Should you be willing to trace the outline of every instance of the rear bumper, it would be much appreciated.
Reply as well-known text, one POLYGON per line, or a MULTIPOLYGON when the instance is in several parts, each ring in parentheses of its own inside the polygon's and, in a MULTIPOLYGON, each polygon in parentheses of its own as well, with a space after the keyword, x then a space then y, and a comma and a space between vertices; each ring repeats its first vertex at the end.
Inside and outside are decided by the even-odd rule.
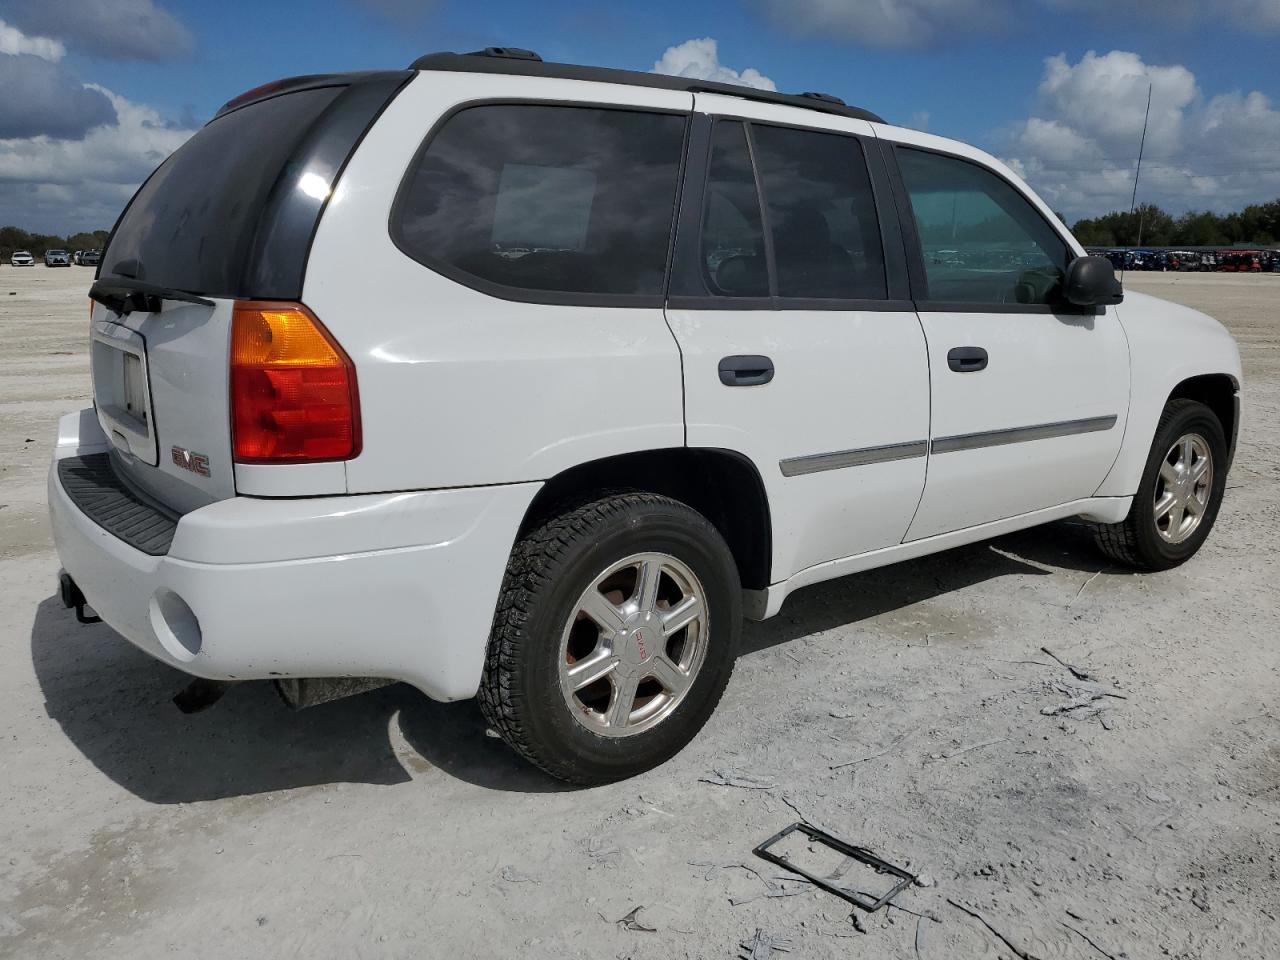
POLYGON ((61 561, 93 609, 108 624, 143 651, 192 675, 221 680, 337 676, 379 676, 409 682, 440 701, 468 698, 477 690, 501 579, 521 520, 539 483, 395 494, 278 500, 235 497, 182 515, 168 553, 153 557, 109 533, 72 502, 59 480, 57 461, 108 449, 92 409, 62 418, 48 492, 54 537, 61 561))

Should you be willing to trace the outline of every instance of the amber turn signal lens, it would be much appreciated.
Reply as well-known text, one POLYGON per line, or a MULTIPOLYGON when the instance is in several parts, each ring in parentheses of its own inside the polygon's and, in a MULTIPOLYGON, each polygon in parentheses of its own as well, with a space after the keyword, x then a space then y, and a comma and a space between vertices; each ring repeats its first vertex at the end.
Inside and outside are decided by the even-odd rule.
POLYGON ((231 415, 235 461, 245 463, 290 463, 341 460, 354 458, 360 450, 359 407, 354 365, 321 323, 300 303, 240 302, 233 310, 230 356, 231 415))

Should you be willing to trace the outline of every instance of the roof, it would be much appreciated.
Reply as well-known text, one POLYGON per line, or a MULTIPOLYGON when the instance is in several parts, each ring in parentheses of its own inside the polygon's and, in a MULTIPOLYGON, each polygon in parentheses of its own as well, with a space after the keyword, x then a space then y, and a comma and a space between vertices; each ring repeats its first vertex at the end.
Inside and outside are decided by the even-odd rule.
POLYGON ((815 111, 879 123, 885 122, 881 117, 867 110, 845 104, 843 100, 828 94, 809 92, 795 94, 779 93, 736 84, 730 84, 693 78, 544 61, 533 51, 508 47, 493 47, 465 54, 445 52, 427 54, 414 61, 408 69, 422 71, 444 71, 531 76, 610 83, 680 91, 714 93, 815 111))

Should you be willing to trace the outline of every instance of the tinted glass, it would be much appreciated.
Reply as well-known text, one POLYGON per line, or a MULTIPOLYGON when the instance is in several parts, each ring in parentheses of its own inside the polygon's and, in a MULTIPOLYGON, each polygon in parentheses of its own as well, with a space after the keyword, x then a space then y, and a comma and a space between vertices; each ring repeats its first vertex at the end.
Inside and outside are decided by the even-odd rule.
POLYGON ((717 296, 752 297, 769 297, 769 282, 759 198, 744 128, 741 123, 720 121, 712 129, 712 144, 705 199, 701 243, 701 261, 707 290, 717 296))
POLYGON ((533 105, 474 106, 455 115, 434 136, 408 176, 393 217, 393 234, 403 250, 424 264, 507 287, 581 294, 661 295, 663 286, 686 120, 681 116, 606 109, 533 105))
POLYGON ((267 198, 299 141, 344 88, 337 86, 290 93, 247 106, 212 121, 169 157, 138 192, 119 225, 103 258, 103 276, 115 274, 123 261, 136 260, 142 265, 137 278, 196 293, 231 296, 254 293, 239 290, 242 269, 267 198))
POLYGON ((932 153, 900 148, 897 152, 902 174, 909 192, 923 251, 929 299, 937 301, 1044 304, 1058 300, 1069 255, 1068 248, 1030 202, 1002 178, 976 164, 932 153))
POLYGON ((872 190, 860 144, 853 138, 816 132, 754 125, 752 135, 767 208, 777 275, 777 295, 783 298, 884 299, 887 295, 883 252, 872 190))

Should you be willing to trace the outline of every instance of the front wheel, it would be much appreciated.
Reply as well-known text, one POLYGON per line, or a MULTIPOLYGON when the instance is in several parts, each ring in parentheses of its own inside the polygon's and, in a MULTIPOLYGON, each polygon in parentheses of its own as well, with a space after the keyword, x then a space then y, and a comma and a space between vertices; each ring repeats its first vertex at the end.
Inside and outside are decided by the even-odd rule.
POLYGON ((1170 400, 1162 415, 1137 494, 1126 519, 1118 524, 1098 524, 1095 530, 1098 545, 1112 560, 1150 570, 1166 570, 1187 561, 1200 549, 1215 522, 1225 490, 1227 462, 1227 443, 1221 422, 1209 407, 1189 399, 1170 400))
POLYGON ((733 558, 721 535, 700 513, 670 498, 637 491, 601 498, 565 511, 525 534, 513 549, 499 602, 479 696, 486 719, 518 753, 555 777, 583 785, 621 780, 659 765, 680 750, 703 726, 721 697, 733 670, 741 627, 741 590, 733 558))

